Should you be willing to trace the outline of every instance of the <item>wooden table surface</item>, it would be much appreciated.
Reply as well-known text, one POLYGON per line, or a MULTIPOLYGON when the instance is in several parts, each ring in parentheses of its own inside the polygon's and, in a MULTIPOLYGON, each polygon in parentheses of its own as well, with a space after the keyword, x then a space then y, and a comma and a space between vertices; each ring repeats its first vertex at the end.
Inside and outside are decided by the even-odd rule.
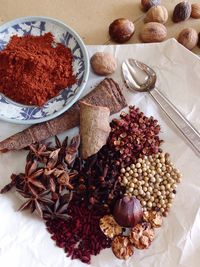
MULTIPOLYGON (((86 44, 104 44, 109 39, 108 32, 108 25, 115 19, 121 17, 127 18, 133 21, 143 14, 144 14, 141 9, 140 0, 41 0, 0 0, 0 24, 19 17, 26 16, 47 16, 61 20, 76 30, 83 39, 86 44)), ((191 18, 187 21, 176 24, 172 22, 171 18, 174 6, 182 0, 162 0, 162 4, 166 7, 169 13, 169 18, 167 24, 168 34, 167 38, 175 37, 175 39, 181 30, 187 27, 194 27, 199 33, 200 29, 200 19, 193 19, 191 18)), ((128 43, 136 43, 140 42, 139 37, 140 30, 143 24, 143 20, 142 19, 135 24, 136 30, 134 35, 128 43)), ((200 54, 200 49, 196 47, 193 51, 200 54)), ((190 1, 191 3, 200 2, 200 0, 190 1)))

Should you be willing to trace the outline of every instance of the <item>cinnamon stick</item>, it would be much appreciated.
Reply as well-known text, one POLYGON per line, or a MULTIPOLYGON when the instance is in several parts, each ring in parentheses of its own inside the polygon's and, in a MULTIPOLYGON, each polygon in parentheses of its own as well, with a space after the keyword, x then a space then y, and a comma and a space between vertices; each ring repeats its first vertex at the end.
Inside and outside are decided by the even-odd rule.
MULTIPOLYGON (((12 150, 19 150, 26 147, 32 143, 39 142, 48 138, 52 136, 56 135, 79 125, 79 121, 80 109, 79 102, 76 102, 70 109, 60 116, 56 118, 46 122, 34 125, 0 142, 0 152, 6 152, 12 150)), ((126 100, 125 99, 118 84, 114 80, 110 78, 106 78, 96 86, 96 88, 85 96, 82 100, 88 103, 93 105, 100 106, 109 107, 111 114, 117 113, 123 108, 127 106, 126 100)))
POLYGON ((103 145, 105 145, 110 132, 109 120, 110 112, 109 107, 95 106, 87 103, 83 101, 80 101, 80 124, 81 146, 81 155, 83 159, 86 159, 92 155, 96 153, 101 149, 103 145))

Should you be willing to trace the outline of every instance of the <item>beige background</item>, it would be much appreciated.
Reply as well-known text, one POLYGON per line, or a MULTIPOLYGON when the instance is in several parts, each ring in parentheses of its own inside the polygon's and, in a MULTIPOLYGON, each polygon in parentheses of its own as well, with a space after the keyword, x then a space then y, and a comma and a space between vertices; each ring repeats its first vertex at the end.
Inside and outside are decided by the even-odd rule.
MULTIPOLYGON (((144 13, 141 11, 140 0, 0 0, 0 23, 8 21, 21 16, 40 15, 56 18, 61 20, 76 30, 84 40, 86 44, 104 44, 109 39, 108 34, 108 25, 115 19, 121 17, 127 18, 133 21, 144 13)), ((169 10, 169 19, 167 24, 168 32, 168 38, 173 37, 177 37, 178 33, 184 28, 189 26, 195 28, 199 33, 200 29, 200 19, 193 19, 191 18, 187 21, 175 24, 171 21, 171 17, 174 6, 182 0, 162 0, 162 4, 169 10)), ((141 20, 135 24, 136 30, 134 35, 128 43, 135 43, 139 42, 139 32, 144 22, 141 20)), ((200 49, 195 47, 194 52, 200 54, 200 49)), ((198 2, 200 3, 200 0, 190 1, 191 3, 198 2)))

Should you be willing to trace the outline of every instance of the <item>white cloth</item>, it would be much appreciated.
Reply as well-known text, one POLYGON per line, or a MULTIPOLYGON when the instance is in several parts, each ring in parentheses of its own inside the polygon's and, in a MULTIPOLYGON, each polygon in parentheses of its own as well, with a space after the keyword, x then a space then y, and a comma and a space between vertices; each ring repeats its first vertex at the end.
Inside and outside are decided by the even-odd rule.
MULTIPOLYGON (((146 115, 153 115, 159 122, 161 126, 161 136, 165 141, 163 149, 171 154, 172 160, 181 171, 183 175, 182 183, 178 187, 176 196, 170 214, 164 221, 164 225, 156 231, 156 238, 148 250, 136 250, 133 256, 127 261, 117 260, 110 249, 103 250, 98 256, 92 258, 92 266, 105 267, 112 266, 119 267, 123 266, 146 267, 199 267, 200 242, 200 160, 179 132, 166 117, 148 94, 140 93, 131 93, 124 87, 123 91, 127 99, 129 105, 137 105, 146 115)), ((172 39, 160 44, 143 44, 111 46, 88 46, 89 56, 98 51, 112 52, 118 60, 118 70, 112 77, 122 85, 121 64, 124 59, 131 57, 139 60, 151 66, 156 72, 158 77, 157 86, 180 110, 200 132, 200 71, 200 61, 198 57, 183 47, 172 39)), ((11 192, 0 196, 0 267, 69 267, 86 266, 78 260, 72 261, 66 257, 64 251, 56 246, 50 238, 50 234, 45 229, 45 225, 36 215, 32 215, 27 212, 15 212, 22 202, 11 192)), ((11 173, 18 173, 23 170, 26 152, 20 151, 0 155, 0 188, 9 182, 11 173)), ((0 140, 2 140, 26 127, 21 125, 15 125, 0 121, 0 140)), ((91 73, 85 94, 93 86, 103 79, 91 73)), ((79 130, 77 128, 64 133, 72 136, 79 130)))

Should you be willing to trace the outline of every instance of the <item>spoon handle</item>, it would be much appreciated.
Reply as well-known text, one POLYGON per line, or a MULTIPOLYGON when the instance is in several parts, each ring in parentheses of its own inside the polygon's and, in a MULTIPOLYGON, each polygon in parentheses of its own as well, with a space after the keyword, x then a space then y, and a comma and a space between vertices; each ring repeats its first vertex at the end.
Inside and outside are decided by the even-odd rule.
POLYGON ((153 98, 160 106, 165 113, 181 132, 193 147, 199 154, 200 156, 200 134, 191 124, 177 109, 160 91, 155 88, 153 88, 155 89, 149 92, 150 94, 153 98))

